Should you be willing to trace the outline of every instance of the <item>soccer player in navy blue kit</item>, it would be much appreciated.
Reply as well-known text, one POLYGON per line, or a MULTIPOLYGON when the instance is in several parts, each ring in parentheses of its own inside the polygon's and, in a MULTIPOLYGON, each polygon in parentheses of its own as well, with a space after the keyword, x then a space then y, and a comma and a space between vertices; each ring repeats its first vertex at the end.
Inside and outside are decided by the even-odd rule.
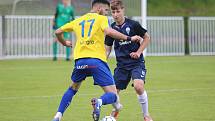
MULTIPOLYGON (((149 114, 148 109, 148 99, 146 91, 144 89, 145 78, 146 74, 145 63, 144 58, 142 53, 145 48, 146 48, 150 41, 150 38, 146 30, 137 22, 127 18, 124 15, 124 6, 121 0, 112 0, 111 5, 111 10, 112 18, 113 16, 115 22, 111 24, 111 27, 116 30, 124 34, 129 36, 138 35, 144 38, 143 39, 140 43, 138 43, 127 41, 122 42, 120 41, 114 41, 118 39, 115 39, 109 36, 106 36, 105 44, 106 44, 107 57, 108 57, 111 51, 112 46, 114 43, 114 48, 117 62, 117 66, 114 71, 114 78, 118 92, 119 94, 120 90, 122 90, 126 89, 132 77, 134 88, 138 96, 138 99, 142 109, 144 121, 152 121, 152 119, 149 114)), ((111 115, 117 118, 119 110, 113 110, 113 111, 111 115)))

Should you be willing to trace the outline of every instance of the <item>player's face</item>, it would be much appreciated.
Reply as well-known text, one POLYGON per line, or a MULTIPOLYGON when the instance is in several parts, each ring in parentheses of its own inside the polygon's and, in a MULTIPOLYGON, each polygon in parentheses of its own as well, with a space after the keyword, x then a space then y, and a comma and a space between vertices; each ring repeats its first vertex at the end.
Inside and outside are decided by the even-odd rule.
POLYGON ((119 9, 111 10, 112 17, 113 17, 115 22, 120 23, 125 19, 123 19, 124 17, 124 8, 117 8, 119 9))
POLYGON ((103 15, 107 16, 109 12, 109 6, 105 4, 101 4, 99 11, 100 16, 101 15, 103 15))

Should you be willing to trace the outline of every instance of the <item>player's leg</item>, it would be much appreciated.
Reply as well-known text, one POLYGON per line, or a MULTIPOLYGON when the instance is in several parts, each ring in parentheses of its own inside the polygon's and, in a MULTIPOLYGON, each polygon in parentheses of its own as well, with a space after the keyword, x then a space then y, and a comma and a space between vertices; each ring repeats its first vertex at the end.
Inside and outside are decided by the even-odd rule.
POLYGON ((101 106, 104 105, 112 104, 116 102, 117 100, 117 91, 115 85, 114 80, 112 76, 111 72, 107 64, 104 62, 98 59, 96 59, 94 63, 93 61, 94 65, 96 62, 96 66, 93 70, 92 68, 92 74, 94 79, 94 83, 98 85, 103 89, 105 93, 99 98, 93 98, 92 100, 93 110, 93 114, 92 114, 94 121, 98 121, 99 119, 101 106))
POLYGON ((70 104, 74 96, 80 87, 81 86, 81 82, 85 79, 87 75, 85 71, 87 70, 76 68, 82 65, 79 65, 79 61, 82 61, 80 60, 77 61, 76 61, 75 65, 71 78, 73 82, 71 85, 64 94, 62 98, 57 112, 53 120, 54 121, 60 121, 62 117, 63 114, 67 108, 70 104))
POLYGON ((70 104, 73 98, 77 92, 81 85, 81 83, 74 83, 76 82, 72 83, 70 87, 67 89, 62 98, 60 104, 58 108, 58 110, 55 116, 54 117, 53 121, 60 121, 65 111, 70 104))
POLYGON ((138 79, 134 79, 134 83, 132 84, 134 84, 134 88, 137 94, 139 103, 140 103, 144 118, 144 121, 152 121, 152 119, 149 114, 148 107, 148 98, 146 90, 144 90, 144 80, 138 79))
POLYGON ((102 106, 102 105, 106 105, 116 103, 117 101, 117 94, 115 85, 112 85, 108 86, 102 87, 105 93, 101 96, 99 97, 101 98, 94 98, 91 100, 93 108, 93 112, 92 114, 94 121, 99 121, 100 114, 100 110, 102 106))
MULTIPOLYGON (((66 61, 70 61, 71 49, 70 47, 66 47, 66 61)), ((64 35, 65 40, 67 40, 71 41, 71 34, 67 32, 65 32, 64 35)))
POLYGON ((118 118, 120 110, 123 108, 122 104, 120 103, 120 99, 119 95, 120 91, 121 90, 117 89, 117 95, 118 97, 116 102, 112 104, 113 108, 111 113, 110 116, 114 117, 116 120, 118 118))
POLYGON ((57 48, 58 44, 56 38, 54 38, 54 41, 52 47, 53 45, 53 61, 56 61, 57 59, 57 50, 58 46, 57 48))
POLYGON ((147 93, 144 88, 145 80, 146 72, 145 68, 142 68, 145 66, 141 67, 141 66, 138 68, 136 68, 132 70, 132 73, 133 85, 138 97, 138 100, 141 106, 142 111, 143 113, 144 121, 152 121, 152 119, 149 114, 148 107, 148 98, 147 93))
MULTIPOLYGON (((127 87, 130 81, 131 77, 131 75, 129 71, 121 68, 115 68, 114 73, 114 78, 117 90, 118 95, 118 97, 121 90, 125 90, 127 87)), ((116 119, 118 118, 120 110, 122 109, 122 105, 118 102, 121 102, 118 100, 117 102, 113 104, 114 109, 112 110, 111 115, 113 117, 116 119)))

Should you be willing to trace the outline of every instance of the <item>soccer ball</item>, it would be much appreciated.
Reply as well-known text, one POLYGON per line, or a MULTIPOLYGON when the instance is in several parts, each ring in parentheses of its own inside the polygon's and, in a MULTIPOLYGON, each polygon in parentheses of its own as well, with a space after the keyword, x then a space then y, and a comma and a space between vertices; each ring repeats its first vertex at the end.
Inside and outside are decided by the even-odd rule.
POLYGON ((114 117, 110 116, 106 116, 100 121, 116 121, 114 117))

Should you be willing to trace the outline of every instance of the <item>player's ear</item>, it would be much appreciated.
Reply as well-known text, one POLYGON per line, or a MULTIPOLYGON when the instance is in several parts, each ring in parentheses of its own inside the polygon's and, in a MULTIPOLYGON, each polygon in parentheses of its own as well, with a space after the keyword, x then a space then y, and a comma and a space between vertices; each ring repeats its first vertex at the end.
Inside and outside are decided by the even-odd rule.
POLYGON ((97 12, 101 15, 103 15, 102 7, 98 7, 97 12))
POLYGON ((99 5, 97 9, 97 10, 100 14, 102 7, 99 5))

